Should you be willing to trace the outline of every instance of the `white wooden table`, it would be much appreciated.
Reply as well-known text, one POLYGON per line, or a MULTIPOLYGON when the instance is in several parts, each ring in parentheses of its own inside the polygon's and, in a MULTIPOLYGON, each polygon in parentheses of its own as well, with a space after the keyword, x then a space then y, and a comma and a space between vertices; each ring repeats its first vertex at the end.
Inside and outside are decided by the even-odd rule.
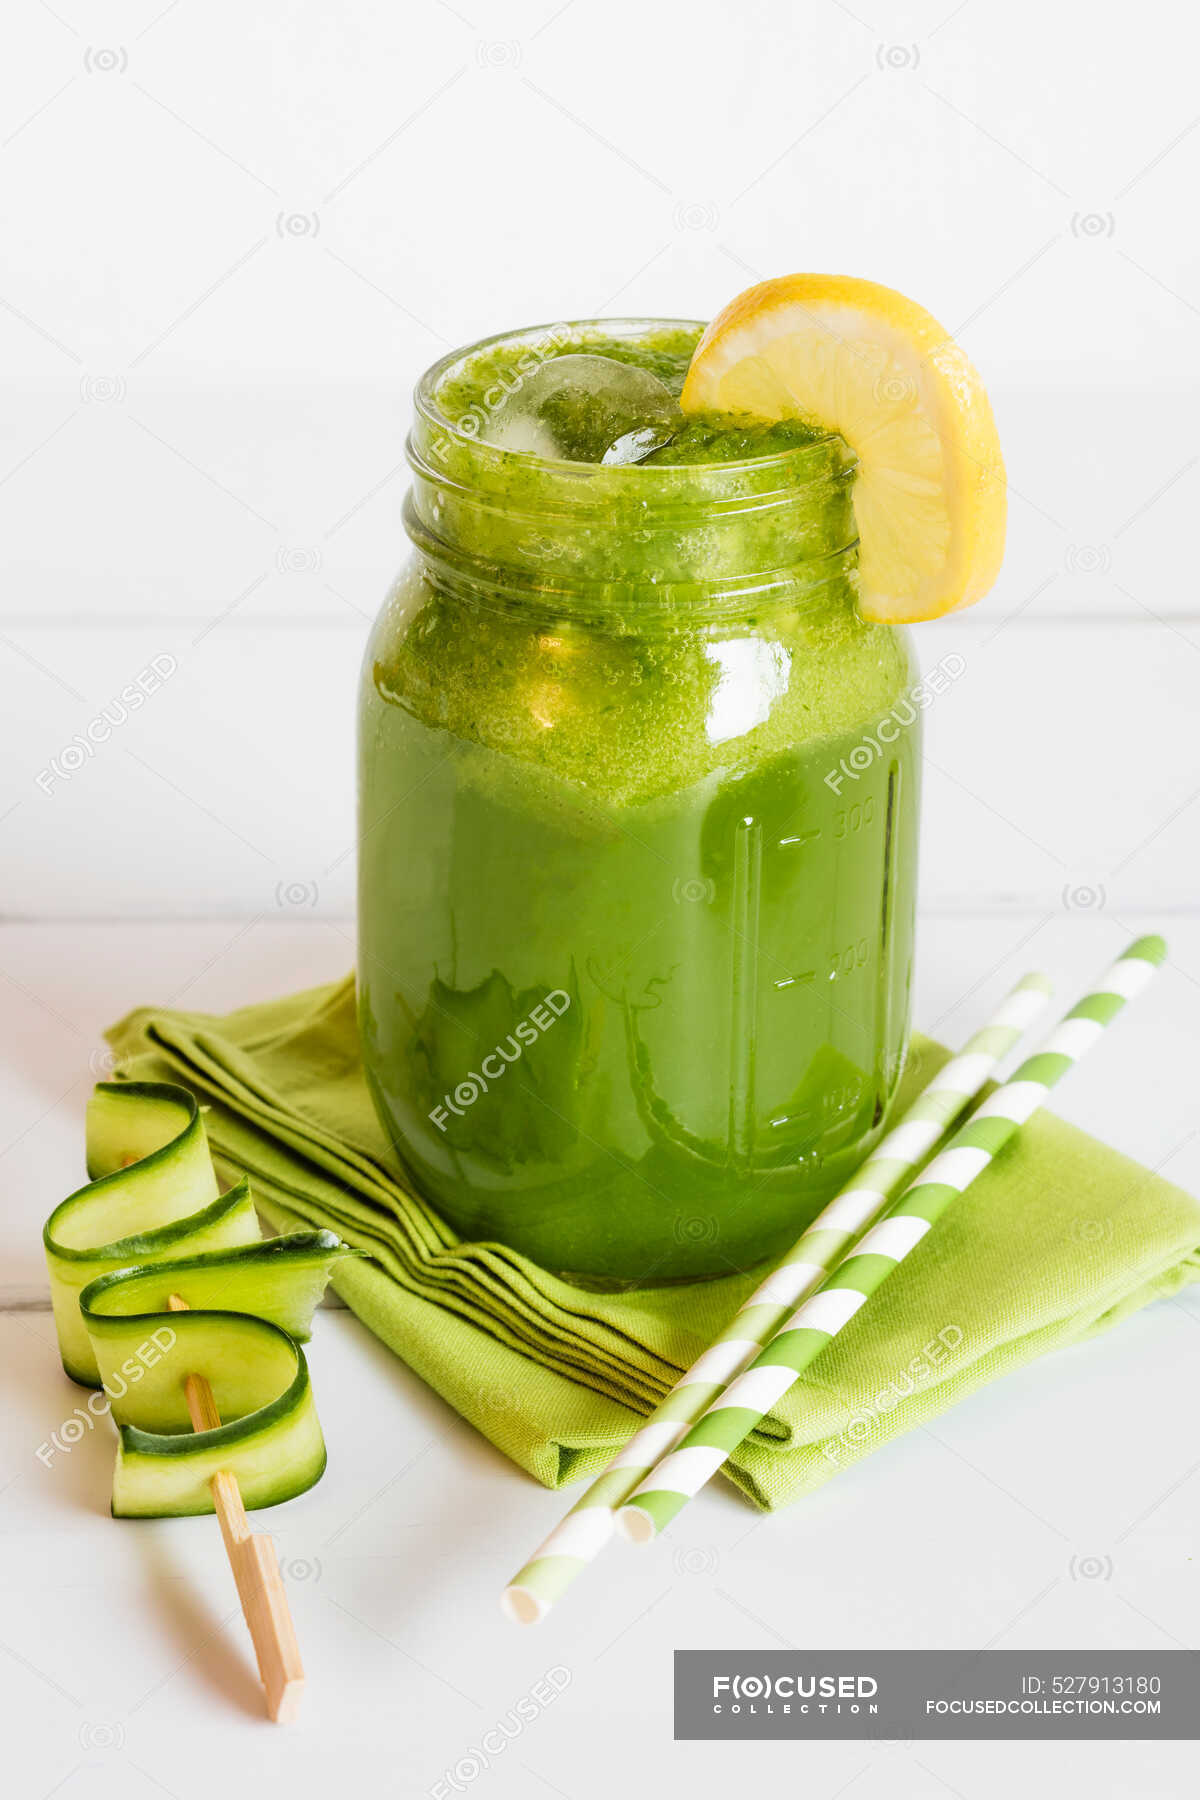
MULTIPOLYGON (((497 1591, 563 1509, 446 1408, 344 1311, 319 1312, 310 1356, 331 1461, 316 1490, 259 1518, 277 1537, 310 1681, 299 1724, 270 1728, 214 1520, 115 1524, 106 1514, 113 1441, 104 1424, 46 1469, 34 1453, 79 1400, 58 1366, 50 1314, 28 1306, 41 1284, 39 1226, 51 1204, 81 1178, 82 1112, 97 1029, 135 999, 188 991, 189 1004, 215 1009, 339 974, 350 956, 343 922, 272 917, 249 927, 232 923, 10 925, 0 933, 0 962, 13 1031, 3 1090, 7 1301, 0 1323, 6 1389, 0 1452, 0 1552, 3 1743, 19 1796, 175 1796, 339 1789, 410 1796, 429 1793, 542 1677, 556 1668, 563 1692, 477 1779, 479 1795, 602 1800, 637 1754, 644 1793, 686 1779, 700 1795, 759 1778, 832 1796, 848 1783, 865 1800, 933 1800, 949 1791, 982 1800, 1089 1777, 1108 1795, 1176 1796, 1192 1754, 1186 1746, 758 1745, 721 1751, 670 1741, 672 1650, 677 1647, 1145 1647, 1196 1643, 1199 1440, 1193 1397, 1200 1378, 1200 1292, 1149 1309, 1105 1337, 1007 1379, 765 1522, 718 1484, 651 1550, 616 1546, 543 1627, 520 1633, 498 1615, 497 1591)), ((1062 1112, 1182 1181, 1200 1186, 1193 1075, 1200 929, 1174 921, 1172 966, 1058 1097, 1062 1112)), ((918 1018, 952 1038, 963 1035, 1017 970, 1035 962, 1080 985, 1123 937, 1110 918, 1060 914, 925 918, 918 1018)))

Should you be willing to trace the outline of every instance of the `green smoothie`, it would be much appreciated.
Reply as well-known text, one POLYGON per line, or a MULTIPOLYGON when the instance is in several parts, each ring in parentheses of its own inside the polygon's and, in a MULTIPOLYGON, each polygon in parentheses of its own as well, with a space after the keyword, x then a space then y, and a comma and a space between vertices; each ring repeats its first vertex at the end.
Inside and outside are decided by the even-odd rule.
POLYGON ((785 1248, 872 1145, 890 1103, 906 1047, 915 884, 919 719, 905 634, 863 622, 855 607, 854 461, 840 440, 799 421, 682 420, 674 404, 700 327, 631 320, 517 333, 446 360, 418 388, 406 525, 416 551, 376 623, 363 670, 360 742, 360 1016, 365 1064, 380 1113, 417 1186, 464 1237, 504 1242, 553 1270, 596 1285, 649 1285, 744 1269, 785 1248), (597 359, 656 379, 581 386, 561 358, 597 359))

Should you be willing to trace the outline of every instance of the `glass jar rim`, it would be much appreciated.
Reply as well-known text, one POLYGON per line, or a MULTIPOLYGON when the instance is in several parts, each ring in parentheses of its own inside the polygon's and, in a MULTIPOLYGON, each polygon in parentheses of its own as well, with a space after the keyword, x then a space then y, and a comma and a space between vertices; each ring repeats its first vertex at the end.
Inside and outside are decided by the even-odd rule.
POLYGON ((689 339, 703 328, 696 321, 635 319, 581 321, 503 332, 439 359, 416 385, 414 422, 406 447, 413 478, 405 505, 404 527, 417 550, 444 581, 465 580, 480 596, 493 590, 522 594, 527 605, 535 594, 597 613, 634 608, 640 617, 703 607, 722 611, 785 594, 797 602, 800 590, 845 586, 845 569, 858 546, 850 498, 856 459, 840 434, 832 432, 764 456, 656 465, 615 465, 551 459, 490 444, 482 434, 489 415, 538 364, 519 354, 525 347, 543 362, 600 335, 653 345, 683 331, 689 339), (442 399, 459 373, 467 374, 460 417, 442 399), (516 360, 486 360, 494 349, 517 353, 516 360))
MULTIPOLYGON (((424 371, 413 390, 414 410, 424 430, 447 434, 451 441, 470 449, 498 470, 515 465, 561 472, 566 476, 603 471, 604 475, 665 499, 676 486, 688 486, 696 496, 712 477, 715 489, 735 471, 747 480, 776 470, 794 486, 807 460, 819 466, 833 445, 844 443, 836 432, 824 431, 806 443, 756 456, 682 464, 633 464, 616 466, 544 457, 535 452, 507 449, 491 444, 479 434, 479 420, 493 408, 469 408, 455 420, 440 407, 439 391, 451 373, 493 350, 530 344, 534 349, 560 335, 571 341, 589 332, 634 339, 655 332, 704 329, 704 321, 673 317, 624 316, 554 321, 500 332, 450 351, 424 371), (469 417, 473 428, 464 428, 469 417)), ((409 457, 412 462, 415 449, 410 439, 409 457)))

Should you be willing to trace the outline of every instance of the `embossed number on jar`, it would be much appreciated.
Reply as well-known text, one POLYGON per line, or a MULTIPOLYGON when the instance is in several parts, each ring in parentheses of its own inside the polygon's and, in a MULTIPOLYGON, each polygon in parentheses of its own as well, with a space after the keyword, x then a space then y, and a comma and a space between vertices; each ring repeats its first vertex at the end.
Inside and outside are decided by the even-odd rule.
POLYGON ((868 938, 863 937, 835 952, 831 955, 828 979, 832 981, 846 978, 866 967, 870 960, 870 944, 868 938))
POLYGON ((873 824, 876 816, 875 798, 871 796, 861 803, 857 802, 847 808, 839 809, 835 815, 834 838, 840 840, 873 824))

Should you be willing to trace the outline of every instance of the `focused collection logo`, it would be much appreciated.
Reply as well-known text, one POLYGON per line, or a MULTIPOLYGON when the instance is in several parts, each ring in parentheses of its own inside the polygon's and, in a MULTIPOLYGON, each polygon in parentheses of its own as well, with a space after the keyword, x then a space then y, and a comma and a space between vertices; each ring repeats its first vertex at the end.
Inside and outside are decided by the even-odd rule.
POLYGON ((712 1679, 712 1710, 715 1715, 725 1712, 738 1714, 745 1710, 790 1713, 794 1707, 799 1711, 842 1712, 844 1708, 854 1713, 878 1713, 878 1705, 863 1706, 863 1701, 871 1701, 878 1692, 878 1680, 869 1674, 800 1673, 790 1672, 778 1674, 752 1673, 715 1674, 712 1679))
POLYGON ((564 990, 553 990, 522 1020, 516 1024, 512 1033, 481 1060, 478 1073, 472 1070, 456 1085, 452 1092, 443 1094, 443 1103, 431 1109, 428 1116, 441 1132, 445 1133, 451 1114, 461 1118, 480 1097, 490 1091, 490 1083, 503 1077, 509 1067, 521 1059, 525 1049, 538 1043, 540 1035, 549 1029, 571 1006, 570 996, 564 990))
POLYGON ((966 667, 965 659, 955 652, 944 657, 879 720, 872 732, 866 732, 835 767, 823 774, 824 783, 839 797, 846 780, 856 781, 885 754, 885 747, 896 742, 902 731, 912 725, 918 716, 963 673, 966 667))

